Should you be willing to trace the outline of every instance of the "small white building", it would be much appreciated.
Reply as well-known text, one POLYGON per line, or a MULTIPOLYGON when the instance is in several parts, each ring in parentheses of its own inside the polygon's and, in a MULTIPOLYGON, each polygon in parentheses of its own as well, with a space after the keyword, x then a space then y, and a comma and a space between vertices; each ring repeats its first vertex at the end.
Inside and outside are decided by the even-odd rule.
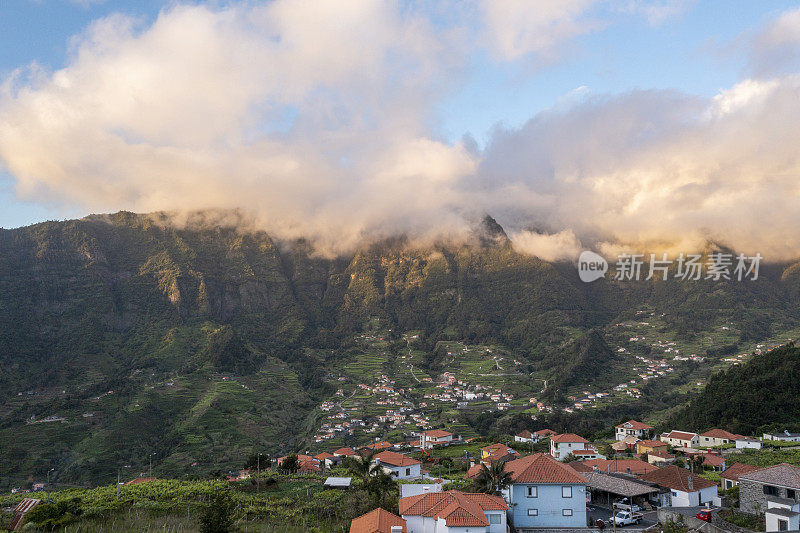
POLYGON ((791 433, 786 431, 779 433, 763 433, 763 440, 776 440, 796 442, 800 442, 800 433, 791 433))
POLYGON ((797 531, 800 527, 800 503, 794 500, 771 497, 767 499, 767 508, 765 512, 766 532, 790 531, 797 531))
POLYGON ((571 454, 578 450, 585 450, 590 447, 589 441, 578 435, 568 433, 552 436, 550 442, 550 455, 557 460, 563 461, 571 454))
POLYGON ((388 473, 398 479, 418 479, 422 477, 422 470, 421 472, 422 462, 402 454, 390 451, 384 451, 374 455, 373 462, 379 465, 388 473))
POLYGON ((762 441, 755 439, 744 438, 736 439, 735 443, 736 449, 762 449, 762 441))
POLYGON ((651 426, 635 420, 630 420, 615 427, 616 433, 616 440, 621 441, 627 437, 632 436, 638 439, 647 439, 654 428, 651 426))
POLYGON ((711 447, 735 443, 736 440, 745 438, 744 436, 731 433, 727 431, 719 429, 713 429, 699 435, 699 439, 698 446, 711 447))
POLYGON ((670 432, 661 434, 659 441, 660 440, 674 447, 682 447, 691 448, 699 444, 700 438, 698 434, 673 430, 670 432))
POLYGON ((517 434, 516 434, 514 438, 515 442, 526 443, 533 443, 538 442, 538 438, 534 434, 528 430, 524 430, 517 434))
POLYGON ((690 473, 687 469, 673 465, 669 465, 640 476, 643 481, 654 483, 670 492, 662 493, 659 504, 663 506, 682 507, 700 506, 706 503, 714 501, 718 496, 716 483, 690 473))

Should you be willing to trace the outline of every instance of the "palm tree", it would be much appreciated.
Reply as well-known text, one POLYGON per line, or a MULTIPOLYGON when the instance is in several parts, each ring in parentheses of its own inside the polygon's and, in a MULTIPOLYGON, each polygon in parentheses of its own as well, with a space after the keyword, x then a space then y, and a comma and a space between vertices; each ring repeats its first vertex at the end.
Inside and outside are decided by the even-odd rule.
POLYGON ((481 465, 481 469, 475 480, 476 491, 488 494, 499 495, 503 489, 507 488, 511 484, 512 480, 511 473, 505 470, 505 461, 496 461, 488 467, 484 464, 481 465))
POLYGON ((376 453, 375 450, 370 450, 358 457, 350 457, 346 459, 345 464, 350 473, 355 477, 362 480, 366 487, 371 477, 377 474, 377 472, 382 471, 381 467, 377 464, 373 464, 373 458, 376 453))

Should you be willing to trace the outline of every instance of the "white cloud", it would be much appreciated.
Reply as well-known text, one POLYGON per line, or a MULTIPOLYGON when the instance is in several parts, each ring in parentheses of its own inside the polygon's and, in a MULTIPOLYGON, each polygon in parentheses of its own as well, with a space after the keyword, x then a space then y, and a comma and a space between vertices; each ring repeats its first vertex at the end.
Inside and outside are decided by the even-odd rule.
POLYGON ((553 234, 540 233, 528 230, 514 231, 509 235, 514 247, 518 252, 536 256, 546 261, 576 260, 583 248, 581 243, 571 230, 566 230, 553 234))

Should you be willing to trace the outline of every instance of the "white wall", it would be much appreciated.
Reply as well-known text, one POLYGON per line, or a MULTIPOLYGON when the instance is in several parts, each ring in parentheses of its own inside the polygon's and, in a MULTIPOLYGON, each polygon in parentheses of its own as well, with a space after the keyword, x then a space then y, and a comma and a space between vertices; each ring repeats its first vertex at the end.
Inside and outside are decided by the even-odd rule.
POLYGON ((717 495, 717 486, 711 487, 689 493, 681 491, 672 490, 672 507, 688 507, 697 506, 708 502, 713 502, 713 500, 717 495))

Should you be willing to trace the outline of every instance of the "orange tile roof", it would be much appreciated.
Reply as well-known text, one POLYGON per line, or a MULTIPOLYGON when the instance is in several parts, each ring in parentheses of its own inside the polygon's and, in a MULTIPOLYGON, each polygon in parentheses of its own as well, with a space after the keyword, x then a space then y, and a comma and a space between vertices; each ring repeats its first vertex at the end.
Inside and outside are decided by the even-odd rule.
POLYGON ((542 483, 585 484, 586 480, 575 471, 563 463, 556 460, 547 454, 538 453, 505 463, 505 470, 511 473, 513 483, 542 483))
POLYGON ((695 492, 705 488, 713 487, 718 484, 690 473, 687 469, 674 465, 670 465, 640 476, 641 480, 652 482, 664 487, 685 492, 695 492), (692 489, 688 488, 691 480, 692 489))
POLYGON ((524 430, 519 433, 516 436, 523 438, 527 438, 529 439, 533 437, 533 434, 528 430, 524 430))
POLYGON ((327 452, 323 452, 319 454, 314 456, 314 458, 320 461, 324 461, 326 459, 332 458, 336 456, 327 452))
POLYGON ((406 533, 406 520, 381 508, 378 508, 352 520, 350 528, 350 533, 391 533, 392 526, 402 526, 403 533, 406 533))
POLYGON ((736 462, 725 469, 719 476, 723 478, 728 479, 738 482, 739 476, 759 470, 760 468, 756 466, 742 463, 736 462))
POLYGON ((357 455, 356 453, 352 448, 348 447, 343 447, 334 451, 333 454, 339 456, 353 456, 357 455))
POLYGON ((645 429, 653 429, 653 426, 648 425, 644 423, 634 420, 630 420, 622 424, 616 426, 616 428, 627 428, 626 425, 630 425, 630 429, 642 430, 645 429))
POLYGON ((449 432, 444 430, 431 430, 424 433, 426 437, 436 438, 450 436, 453 434, 449 432))
POLYGON ((516 451, 504 444, 500 443, 496 443, 480 448, 481 452, 485 452, 489 455, 484 458, 493 461, 504 457, 510 454, 515 456, 517 453, 516 451))
POLYGON ((642 440, 637 443, 645 447, 655 448, 662 447, 667 447, 668 443, 662 441, 652 440, 642 440))
POLYGON ((374 459, 376 459, 383 463, 393 466, 401 467, 421 464, 421 462, 417 460, 400 453, 389 451, 383 451, 374 455, 374 459))
POLYGON ((587 465, 582 461, 574 461, 567 463, 567 465, 578 472, 592 472, 593 468, 587 465))
POLYGON ((731 433, 725 430, 719 429, 713 429, 699 435, 701 436, 712 438, 727 439, 732 440, 743 439, 744 436, 736 434, 731 433))
POLYGON ((575 442, 582 443, 588 443, 589 441, 578 435, 570 433, 561 434, 551 437, 551 442, 562 443, 571 443, 575 442))
POLYGON ((393 447, 393 446, 394 445, 387 441, 379 441, 381 442, 376 442, 365 446, 362 448, 365 448, 379 450, 387 449, 393 447))
POLYGON ((475 479, 480 473, 483 469, 483 465, 481 463, 477 463, 469 468, 465 475, 465 479, 475 479))
POLYGON ((535 435, 542 437, 550 436, 558 434, 554 431, 549 429, 544 429, 534 432, 535 435))
POLYGON ((669 434, 667 434, 666 438, 670 438, 675 439, 691 441, 695 436, 696 434, 692 433, 677 431, 672 430, 669 434))
POLYGON ((473 527, 488 526, 489 523, 485 516, 484 511, 499 510, 508 510, 508 506, 502 497, 476 493, 464 493, 457 490, 437 493, 428 493, 399 499, 399 513, 404 516, 421 516, 445 519, 445 525, 449 527, 473 527))
POLYGON ((716 467, 720 466, 725 463, 725 458, 716 455, 710 454, 704 454, 703 457, 703 463, 712 467, 716 467))
POLYGON ((656 470, 656 467, 644 461, 637 459, 594 459, 585 461, 584 464, 593 468, 596 467, 599 471, 607 473, 627 473, 639 475, 656 470))

